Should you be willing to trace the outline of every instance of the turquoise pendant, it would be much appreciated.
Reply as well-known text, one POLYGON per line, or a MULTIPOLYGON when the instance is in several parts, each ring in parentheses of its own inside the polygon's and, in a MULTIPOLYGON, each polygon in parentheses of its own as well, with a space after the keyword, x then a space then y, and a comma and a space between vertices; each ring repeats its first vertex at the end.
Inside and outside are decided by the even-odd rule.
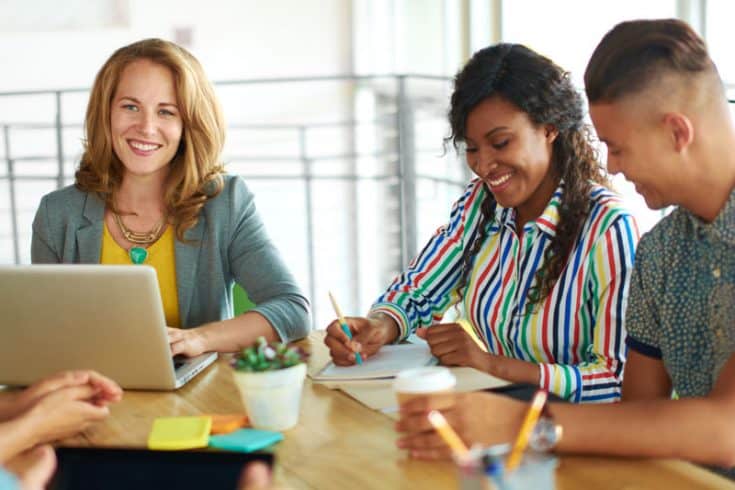
POLYGON ((146 249, 139 247, 132 247, 129 251, 129 255, 131 260, 133 264, 142 264, 147 259, 148 253, 146 249))

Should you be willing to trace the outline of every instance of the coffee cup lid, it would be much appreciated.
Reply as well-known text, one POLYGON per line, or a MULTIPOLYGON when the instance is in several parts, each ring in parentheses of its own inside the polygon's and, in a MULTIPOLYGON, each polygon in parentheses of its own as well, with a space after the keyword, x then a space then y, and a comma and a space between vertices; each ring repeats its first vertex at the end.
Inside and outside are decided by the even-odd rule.
POLYGON ((456 378, 447 367, 434 366, 429 367, 423 367, 404 370, 399 372, 394 381, 393 385, 395 392, 408 393, 427 393, 444 390, 452 389, 456 384, 456 378))

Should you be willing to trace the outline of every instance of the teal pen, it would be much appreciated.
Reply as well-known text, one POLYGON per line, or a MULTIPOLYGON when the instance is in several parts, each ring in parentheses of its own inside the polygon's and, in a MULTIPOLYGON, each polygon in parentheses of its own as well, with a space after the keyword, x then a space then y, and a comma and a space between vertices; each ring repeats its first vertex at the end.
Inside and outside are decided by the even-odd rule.
MULTIPOLYGON (((352 336, 351 331, 334 297, 330 291, 329 296, 336 314, 337 314, 341 327, 346 336, 351 340, 352 336)), ((355 351, 355 356, 356 362, 359 366, 363 363, 361 354, 355 351)))

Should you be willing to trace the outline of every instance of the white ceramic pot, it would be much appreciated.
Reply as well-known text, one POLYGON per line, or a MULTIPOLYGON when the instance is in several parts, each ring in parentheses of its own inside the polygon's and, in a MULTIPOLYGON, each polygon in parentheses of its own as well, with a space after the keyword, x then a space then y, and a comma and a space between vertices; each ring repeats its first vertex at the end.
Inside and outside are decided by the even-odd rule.
POLYGON ((234 381, 240 391, 247 413, 254 428, 258 429, 280 431, 289 429, 296 425, 299 415, 301 395, 306 372, 306 363, 301 363, 288 368, 273 371, 255 372, 249 372, 233 371, 234 381))

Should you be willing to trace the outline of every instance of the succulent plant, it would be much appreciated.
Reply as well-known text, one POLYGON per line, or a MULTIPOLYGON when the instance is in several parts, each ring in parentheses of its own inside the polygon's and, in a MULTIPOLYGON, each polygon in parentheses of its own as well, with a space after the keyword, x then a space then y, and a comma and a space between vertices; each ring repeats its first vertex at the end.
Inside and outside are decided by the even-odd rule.
POLYGON ((283 343, 277 342, 268 343, 264 337, 259 337, 254 345, 250 346, 235 354, 230 363, 234 370, 248 372, 255 372, 270 371, 288 368, 306 361, 308 354, 302 348, 295 346, 289 346, 283 343))

